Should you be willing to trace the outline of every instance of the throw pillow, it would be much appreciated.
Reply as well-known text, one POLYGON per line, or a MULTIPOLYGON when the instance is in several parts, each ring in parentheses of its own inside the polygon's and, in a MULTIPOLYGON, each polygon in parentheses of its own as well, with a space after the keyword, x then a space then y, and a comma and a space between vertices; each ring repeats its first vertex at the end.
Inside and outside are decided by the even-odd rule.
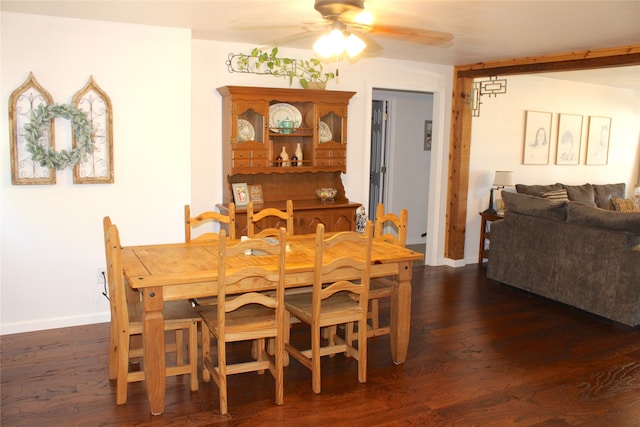
POLYGON ((594 188, 590 184, 586 184, 578 186, 563 185, 562 184, 563 188, 567 190, 567 193, 570 201, 575 201, 587 205, 595 207, 596 205, 594 188))
POLYGON ((635 204, 633 200, 616 197, 611 197, 611 202, 614 211, 625 212, 640 212, 640 210, 635 204))
POLYGON ((553 202, 556 202, 569 201, 569 199, 566 189, 561 189, 563 190, 558 190, 546 192, 541 194, 540 196, 549 200, 553 202))
POLYGON ((516 184, 516 189, 517 193, 525 194, 533 196, 540 196, 541 193, 557 190, 559 190, 563 188, 560 183, 549 185, 534 185, 516 184))
POLYGON ((596 206, 605 209, 612 209, 612 206, 610 202, 611 197, 624 198, 626 190, 625 191, 626 185, 625 183, 619 183, 615 184, 608 184, 602 185, 594 184, 592 185, 594 190, 595 196, 596 206))

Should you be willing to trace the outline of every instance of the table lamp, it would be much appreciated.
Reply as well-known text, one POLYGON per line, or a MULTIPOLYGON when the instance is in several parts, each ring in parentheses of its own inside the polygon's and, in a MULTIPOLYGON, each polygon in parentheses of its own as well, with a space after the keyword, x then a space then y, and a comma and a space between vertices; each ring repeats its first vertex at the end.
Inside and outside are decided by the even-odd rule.
POLYGON ((489 207, 482 213, 491 214, 496 214, 497 212, 494 207, 494 203, 493 194, 494 190, 502 189, 508 186, 513 186, 513 171, 495 171, 493 185, 490 190, 490 196, 489 207))

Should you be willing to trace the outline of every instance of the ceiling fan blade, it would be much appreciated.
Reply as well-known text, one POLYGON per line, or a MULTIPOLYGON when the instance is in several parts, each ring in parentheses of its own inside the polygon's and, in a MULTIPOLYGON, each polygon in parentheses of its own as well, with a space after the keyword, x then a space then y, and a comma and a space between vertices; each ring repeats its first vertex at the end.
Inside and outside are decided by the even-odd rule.
POLYGON ((431 30, 405 27, 379 24, 369 26, 367 33, 371 35, 385 37, 415 43, 427 45, 442 45, 453 40, 453 35, 450 33, 431 30))
POLYGON ((307 38, 317 37, 317 34, 307 31, 303 31, 301 32, 295 33, 287 36, 271 40, 264 43, 263 42, 263 46, 274 47, 282 46, 286 46, 291 43, 307 38))

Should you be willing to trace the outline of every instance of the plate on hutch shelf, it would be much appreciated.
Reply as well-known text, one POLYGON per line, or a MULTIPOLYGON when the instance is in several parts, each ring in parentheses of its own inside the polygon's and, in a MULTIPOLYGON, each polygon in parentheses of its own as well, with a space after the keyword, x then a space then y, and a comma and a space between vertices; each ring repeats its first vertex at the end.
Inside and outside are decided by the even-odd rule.
POLYGON ((252 126, 250 122, 244 119, 238 119, 238 130, 237 134, 239 142, 249 141, 255 139, 255 130, 253 126, 252 126))
POLYGON ((325 122, 321 121, 319 123, 319 142, 323 143, 331 141, 332 137, 332 135, 331 131, 329 127, 325 122))
POLYGON ((280 133, 281 129, 278 123, 287 120, 293 121, 294 124, 293 129, 297 129, 302 122, 302 117, 300 111, 293 105, 285 103, 277 103, 270 106, 269 111, 269 119, 270 127, 272 132, 280 133))

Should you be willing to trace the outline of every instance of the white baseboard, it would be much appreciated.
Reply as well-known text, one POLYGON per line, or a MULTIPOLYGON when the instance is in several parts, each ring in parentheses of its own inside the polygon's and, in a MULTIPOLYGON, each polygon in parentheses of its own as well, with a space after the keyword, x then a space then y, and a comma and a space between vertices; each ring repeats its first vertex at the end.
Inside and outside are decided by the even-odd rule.
POLYGON ((110 312, 105 312, 87 316, 81 316, 47 319, 42 319, 34 321, 24 322, 19 322, 0 325, 0 335, 29 332, 52 329, 99 323, 110 322, 110 312))

